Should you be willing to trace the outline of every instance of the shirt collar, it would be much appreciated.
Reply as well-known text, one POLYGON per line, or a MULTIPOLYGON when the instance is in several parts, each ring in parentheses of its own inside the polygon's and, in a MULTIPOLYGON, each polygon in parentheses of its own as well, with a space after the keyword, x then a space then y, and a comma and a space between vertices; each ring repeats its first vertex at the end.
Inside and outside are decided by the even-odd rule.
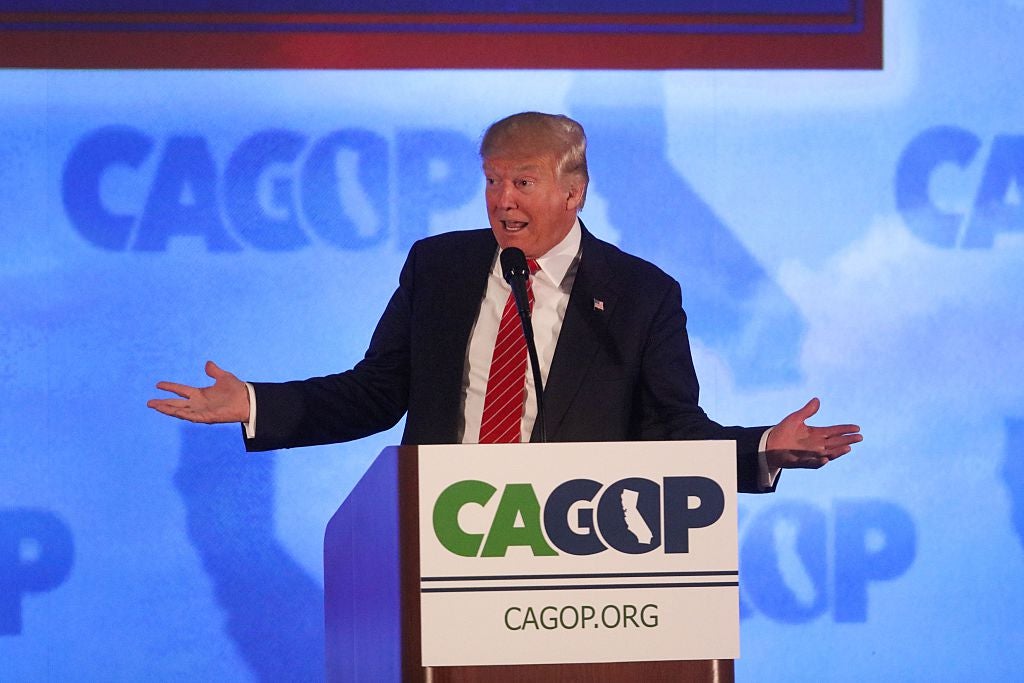
POLYGON ((580 250, 582 233, 581 226, 577 217, 572 227, 563 240, 556 245, 543 256, 537 259, 541 269, 556 285, 561 283, 573 261, 578 255, 580 250))

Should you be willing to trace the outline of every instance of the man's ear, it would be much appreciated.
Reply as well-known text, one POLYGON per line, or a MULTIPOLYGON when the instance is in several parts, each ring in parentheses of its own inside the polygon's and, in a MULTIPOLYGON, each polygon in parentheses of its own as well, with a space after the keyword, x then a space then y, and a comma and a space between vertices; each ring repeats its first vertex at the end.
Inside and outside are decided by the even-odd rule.
POLYGON ((569 211, 578 211, 583 203, 585 189, 585 185, 577 178, 572 178, 568 185, 566 197, 566 209, 569 211))

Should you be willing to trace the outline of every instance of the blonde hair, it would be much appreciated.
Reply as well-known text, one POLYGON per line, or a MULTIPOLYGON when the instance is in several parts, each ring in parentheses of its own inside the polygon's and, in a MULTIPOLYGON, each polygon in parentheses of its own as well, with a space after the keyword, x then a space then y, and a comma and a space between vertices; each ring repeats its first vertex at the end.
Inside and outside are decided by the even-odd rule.
POLYGON ((589 177, 586 158, 586 136, 582 125, 567 116, 533 112, 522 112, 502 119, 489 126, 482 138, 479 150, 481 158, 495 157, 504 154, 518 156, 554 156, 556 173, 560 176, 576 176, 582 183, 581 208, 585 200, 589 177))

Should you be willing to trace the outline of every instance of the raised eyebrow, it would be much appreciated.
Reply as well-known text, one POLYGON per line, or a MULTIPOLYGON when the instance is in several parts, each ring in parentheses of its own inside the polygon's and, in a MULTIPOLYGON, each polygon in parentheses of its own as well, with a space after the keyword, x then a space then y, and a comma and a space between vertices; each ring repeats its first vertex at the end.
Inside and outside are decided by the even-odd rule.
MULTIPOLYGON (((527 172, 519 172, 512 174, 510 181, 516 184, 525 183, 534 183, 538 181, 538 177, 527 172)), ((490 183, 499 182, 498 174, 494 174, 484 173, 485 182, 490 183)))

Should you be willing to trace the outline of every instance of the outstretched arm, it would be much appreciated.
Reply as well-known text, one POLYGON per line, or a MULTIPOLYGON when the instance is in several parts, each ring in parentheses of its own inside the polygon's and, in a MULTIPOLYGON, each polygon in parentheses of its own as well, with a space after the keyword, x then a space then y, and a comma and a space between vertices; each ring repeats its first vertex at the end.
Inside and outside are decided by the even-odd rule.
POLYGON ((819 468, 831 461, 851 451, 852 445, 863 440, 859 426, 852 424, 846 424, 821 427, 813 427, 806 424, 806 420, 813 416, 821 406, 818 398, 812 398, 805 406, 789 415, 773 428, 768 438, 766 453, 767 464, 770 469, 789 468, 819 468))
POLYGON ((181 398, 150 399, 146 405, 161 413, 196 423, 217 423, 248 422, 250 413, 249 396, 245 384, 234 375, 220 368, 211 361, 207 361, 205 368, 206 374, 214 380, 214 385, 201 388, 164 381, 157 383, 156 388, 176 394, 181 398))

